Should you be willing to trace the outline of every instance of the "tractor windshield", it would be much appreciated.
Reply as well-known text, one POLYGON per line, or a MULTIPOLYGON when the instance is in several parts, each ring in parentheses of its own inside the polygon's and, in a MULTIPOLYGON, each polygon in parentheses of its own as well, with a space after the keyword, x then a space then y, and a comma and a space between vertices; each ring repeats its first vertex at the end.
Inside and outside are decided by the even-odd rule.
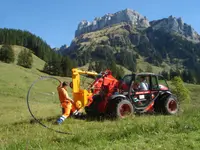
POLYGON ((162 90, 168 90, 169 88, 169 87, 164 77, 160 76, 158 76, 158 80, 159 88, 162 90))
POLYGON ((129 92, 128 91, 132 82, 133 75, 131 74, 127 75, 126 74, 120 82, 120 89, 125 92, 129 92))

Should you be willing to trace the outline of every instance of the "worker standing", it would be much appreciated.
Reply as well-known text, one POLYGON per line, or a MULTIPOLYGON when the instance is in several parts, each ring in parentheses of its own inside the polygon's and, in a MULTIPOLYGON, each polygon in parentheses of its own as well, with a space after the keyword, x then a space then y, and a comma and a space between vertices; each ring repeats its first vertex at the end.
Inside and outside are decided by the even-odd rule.
POLYGON ((77 115, 78 113, 78 112, 75 107, 74 105, 74 101, 69 97, 67 90, 68 83, 67 82, 63 82, 63 84, 60 80, 60 84, 57 88, 58 93, 62 109, 62 115, 57 121, 58 124, 61 124, 64 120, 70 116, 70 115, 72 111, 73 115, 77 115))

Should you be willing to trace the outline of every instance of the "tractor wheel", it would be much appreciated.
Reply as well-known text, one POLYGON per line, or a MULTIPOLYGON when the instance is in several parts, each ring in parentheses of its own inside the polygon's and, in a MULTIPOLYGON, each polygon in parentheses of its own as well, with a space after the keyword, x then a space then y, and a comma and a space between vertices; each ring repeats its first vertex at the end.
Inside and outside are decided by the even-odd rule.
POLYGON ((93 102, 89 105, 91 106, 86 106, 85 109, 85 111, 88 117, 97 117, 99 115, 98 110, 97 108, 99 103, 101 100, 101 99, 100 95, 95 95, 93 98, 93 102))
POLYGON ((164 101, 167 99, 168 95, 164 95, 166 96, 163 96, 155 101, 154 106, 154 111, 157 113, 163 113, 164 111, 164 101))
POLYGON ((165 99, 164 104, 164 112, 169 115, 174 115, 178 113, 179 109, 179 105, 178 100, 173 96, 171 95, 165 99))
POLYGON ((131 115, 134 113, 134 109, 133 106, 130 101, 123 99, 119 100, 118 100, 113 103, 114 105, 114 109, 113 109, 109 111, 113 111, 111 113, 114 118, 126 118, 126 117, 131 115))

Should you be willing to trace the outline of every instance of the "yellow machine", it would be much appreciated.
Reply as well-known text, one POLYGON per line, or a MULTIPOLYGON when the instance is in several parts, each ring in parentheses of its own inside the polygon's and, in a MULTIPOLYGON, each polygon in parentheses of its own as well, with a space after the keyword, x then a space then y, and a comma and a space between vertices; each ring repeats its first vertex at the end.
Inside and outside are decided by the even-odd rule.
POLYGON ((92 92, 85 89, 81 89, 80 84, 80 75, 82 74, 96 76, 99 74, 95 72, 93 72, 80 70, 76 68, 73 68, 72 71, 72 83, 71 87, 72 89, 73 99, 75 103, 76 108, 79 109, 84 108, 88 103, 88 96, 89 98, 92 94, 92 92))

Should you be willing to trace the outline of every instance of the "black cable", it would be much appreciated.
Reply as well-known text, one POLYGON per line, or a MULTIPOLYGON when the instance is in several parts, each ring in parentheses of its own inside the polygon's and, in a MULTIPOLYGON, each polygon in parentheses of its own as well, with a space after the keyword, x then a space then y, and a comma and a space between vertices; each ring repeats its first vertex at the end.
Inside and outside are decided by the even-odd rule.
POLYGON ((56 132, 58 133, 65 134, 72 134, 70 135, 74 134, 70 132, 65 132, 57 130, 54 129, 49 127, 42 123, 35 117, 30 108, 29 102, 29 98, 30 92, 33 86, 39 81, 45 78, 51 78, 56 80, 59 81, 57 78, 50 76, 41 76, 41 77, 33 82, 30 87, 28 91, 27 98, 27 103, 28 109, 31 115, 34 119, 36 121, 41 125, 46 128, 56 132))

